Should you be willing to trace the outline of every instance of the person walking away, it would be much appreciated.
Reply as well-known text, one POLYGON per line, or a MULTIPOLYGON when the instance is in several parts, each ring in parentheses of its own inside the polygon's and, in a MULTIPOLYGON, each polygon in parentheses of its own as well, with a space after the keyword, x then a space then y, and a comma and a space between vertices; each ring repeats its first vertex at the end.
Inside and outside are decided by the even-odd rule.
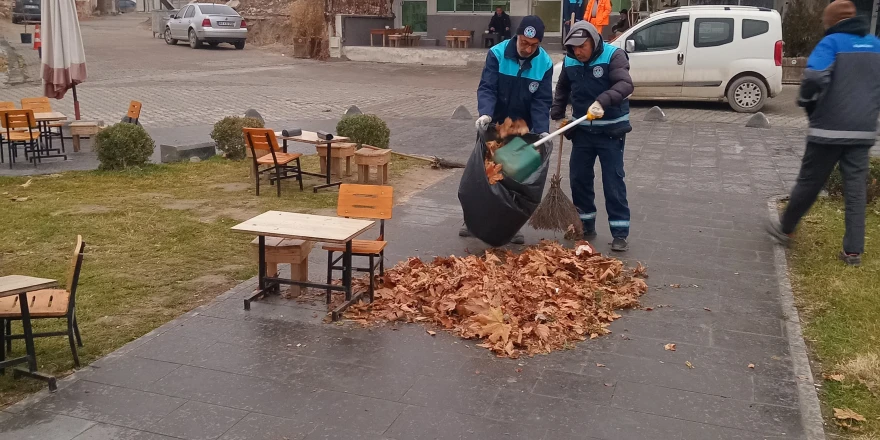
POLYGON ((497 7, 495 13, 489 23, 489 32, 502 36, 499 42, 502 40, 507 40, 511 38, 511 32, 510 28, 511 24, 510 16, 504 12, 503 7, 497 7))
POLYGON ((622 252, 628 249, 628 238, 630 227, 630 210, 628 204, 624 179, 624 157, 625 135, 631 131, 628 96, 633 92, 634 88, 629 72, 628 56, 624 51, 604 42, 596 28, 588 22, 582 21, 573 25, 564 40, 567 51, 557 83, 550 117, 556 121, 564 118, 568 102, 572 107, 572 118, 579 118, 588 113, 597 119, 585 121, 567 133, 573 144, 570 160, 570 177, 572 197, 581 219, 586 240, 593 239, 596 235, 595 223, 597 212, 594 187, 594 167, 597 156, 600 162, 606 209, 612 238, 612 250, 622 252))
MULTIPOLYGON (((531 132, 544 137, 548 134, 550 106, 552 102, 552 85, 553 63, 551 58, 540 45, 543 39, 545 26, 538 16, 527 16, 522 19, 513 38, 502 42, 492 47, 487 55, 477 92, 479 117, 475 123, 477 130, 484 131, 492 121, 503 122, 506 118, 525 121, 531 132)), ((510 241, 515 244, 524 244, 523 234, 519 233, 510 241)), ((459 235, 463 237, 472 236, 465 226, 460 229, 459 235)))
POLYGON ((604 27, 609 24, 612 6, 610 0, 589 0, 586 7, 584 15, 584 20, 587 21, 593 25, 600 36, 604 27))
POLYGON ((563 0, 563 16, 564 24, 563 35, 567 34, 571 26, 576 22, 581 21, 584 15, 584 0, 563 0), (572 14, 574 14, 574 22, 572 22, 572 14))
POLYGON ((866 185, 869 168, 869 151, 875 142, 880 112, 880 81, 876 80, 880 67, 880 39, 870 34, 868 18, 856 16, 856 7, 850 0, 836 0, 824 9, 823 24, 827 33, 809 56, 799 91, 798 105, 805 108, 809 121, 806 148, 800 171, 786 207, 779 219, 769 222, 768 233, 781 244, 788 245, 800 220, 811 207, 838 162, 843 179, 845 206, 845 231, 840 259, 849 265, 859 266, 864 249, 865 233, 866 185))

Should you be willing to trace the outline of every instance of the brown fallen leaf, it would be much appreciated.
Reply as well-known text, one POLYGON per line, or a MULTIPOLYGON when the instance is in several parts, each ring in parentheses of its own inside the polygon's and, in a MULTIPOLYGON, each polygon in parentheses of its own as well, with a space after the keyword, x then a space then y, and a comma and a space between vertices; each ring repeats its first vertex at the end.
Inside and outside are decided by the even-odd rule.
POLYGON ((707 308, 709 307, 704 307, 703 309, 708 312, 711 312, 711 309, 707 308))
POLYGON ((28 179, 25 183, 20 185, 20 187, 25 188, 31 186, 33 179, 28 179))
POLYGON ((748 368, 753 369, 755 368, 755 364, 751 363, 749 365, 748 363, 748 368))
POLYGON ((501 172, 502 166, 499 164, 497 164, 488 159, 484 160, 485 170, 490 185, 495 184, 503 179, 503 175, 501 172))
POLYGON ((681 284, 670 284, 670 287, 675 288, 681 288, 681 284))
POLYGON ((694 367, 692 363, 690 361, 686 361, 685 365, 690 369, 693 369, 694 367))
POLYGON ((845 374, 823 374, 823 378, 827 379, 825 380, 830 380, 838 382, 843 382, 845 378, 845 374))
POLYGON ((496 125, 496 133, 497 137, 503 139, 509 136, 521 136, 527 134, 529 131, 528 125, 523 119, 512 120, 511 118, 507 118, 500 124, 496 125))
POLYGON ((28 200, 30 198, 26 197, 16 197, 11 199, 13 200, 11 201, 19 202, 23 202, 28 200))
POLYGON ((653 311, 653 307, 646 307, 642 310, 649 311, 653 311))
POLYGON ((841 408, 833 408, 834 414, 834 418, 838 420, 846 421, 850 421, 866 422, 866 418, 852 410, 847 408, 839 409, 841 408))
POLYGON ((436 334, 436 332, 435 331, 427 330, 425 331, 431 336, 435 336, 436 334))
POLYGON ((665 350, 670 351, 676 351, 676 344, 674 343, 669 343, 664 346, 664 348, 665 350))
POLYGON ((596 363, 596 367, 602 368, 607 366, 606 365, 601 363, 596 363))

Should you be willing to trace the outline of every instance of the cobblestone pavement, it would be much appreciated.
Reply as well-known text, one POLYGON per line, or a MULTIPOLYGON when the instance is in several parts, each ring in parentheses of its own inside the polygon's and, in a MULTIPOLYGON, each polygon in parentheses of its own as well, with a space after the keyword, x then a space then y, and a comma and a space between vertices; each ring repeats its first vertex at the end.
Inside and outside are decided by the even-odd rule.
MULTIPOLYGON (((142 23, 147 17, 142 14, 126 14, 118 17, 83 21, 81 25, 88 64, 89 79, 77 89, 84 118, 115 121, 121 118, 131 99, 144 103, 142 121, 146 126, 173 127, 212 124, 223 117, 241 113, 248 108, 257 108, 268 121, 336 118, 352 105, 387 118, 448 117, 457 106, 463 105, 476 114, 476 89, 480 70, 471 68, 443 68, 344 62, 318 62, 293 59, 275 51, 247 47, 243 52, 227 48, 193 50, 184 45, 169 47, 162 40, 151 38, 151 33, 142 23)), ((663 107, 671 121, 726 122, 744 124, 749 115, 735 113, 722 103, 634 103, 633 118, 640 119, 650 106, 657 104, 663 107)), ((0 99, 16 101, 23 97, 39 95, 39 58, 31 46, 18 44, 19 27, 4 22, 0 27, 15 52, 24 59, 29 82, 17 85, 0 84, 0 99)), ((775 127, 803 127, 806 121, 795 107, 792 89, 768 103, 765 109, 775 127)), ((70 94, 55 106, 67 114, 73 114, 72 99, 70 94)))
MULTIPOLYGON (((650 289, 642 301, 646 309, 629 311, 611 326, 613 334, 578 344, 575 349, 518 360, 499 359, 442 331, 432 338, 418 325, 366 329, 320 323, 322 305, 295 302, 273 297, 253 304, 251 312, 242 311, 242 298, 255 287, 253 279, 79 371, 55 394, 44 393, 0 413, 0 440, 30 438, 59 440, 116 439, 310 439, 600 439, 604 440, 733 439, 816 439, 822 422, 811 417, 818 408, 809 375, 803 375, 804 358, 795 322, 786 313, 774 263, 774 250, 761 231, 768 196, 786 191, 795 176, 801 140, 800 130, 760 130, 713 123, 639 123, 627 140, 626 162, 633 226, 627 261, 647 264, 650 289), (667 343, 678 344, 675 353, 662 348, 667 343)), ((455 196, 460 172, 450 172, 450 176, 395 208, 394 219, 388 224, 388 265, 412 256, 461 255, 486 249, 478 240, 457 238, 462 216, 455 196)), ((469 121, 399 126, 415 153, 435 153, 463 160, 471 149, 473 130, 469 121)), ((608 252, 607 219, 600 212, 598 250, 608 252)), ((321 280, 324 254, 311 255, 312 278, 321 280)), ((527 243, 553 236, 526 228, 527 243)))

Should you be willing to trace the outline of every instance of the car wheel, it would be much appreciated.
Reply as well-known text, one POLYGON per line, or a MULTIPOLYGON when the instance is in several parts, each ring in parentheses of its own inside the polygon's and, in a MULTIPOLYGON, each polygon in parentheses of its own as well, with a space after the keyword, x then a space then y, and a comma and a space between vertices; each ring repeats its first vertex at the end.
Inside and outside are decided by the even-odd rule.
POLYGON ((173 38, 172 37, 170 28, 166 28, 164 32, 164 39, 167 45, 176 45, 179 41, 173 38))
POLYGON ((200 48, 202 45, 202 41, 199 40, 194 30, 190 29, 189 34, 189 44, 191 48, 196 49, 200 48))
POLYGON ((235 49, 241 50, 244 49, 245 45, 245 41, 241 41, 239 42, 235 42, 234 45, 235 49))
POLYGON ((766 102, 768 95, 767 87, 761 79, 750 76, 746 76, 737 79, 729 86, 727 94, 728 101, 733 110, 744 113, 755 113, 762 109, 766 102))

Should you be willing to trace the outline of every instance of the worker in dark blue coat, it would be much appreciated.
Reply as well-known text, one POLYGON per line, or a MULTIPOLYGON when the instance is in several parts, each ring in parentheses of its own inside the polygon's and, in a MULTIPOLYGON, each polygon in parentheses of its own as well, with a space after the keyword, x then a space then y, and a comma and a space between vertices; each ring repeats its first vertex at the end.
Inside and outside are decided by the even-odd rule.
POLYGON ((573 146, 570 159, 570 178, 573 201, 577 208, 583 225, 585 238, 592 239, 596 236, 595 222, 597 214, 594 186, 594 169, 596 158, 600 161, 606 209, 612 238, 612 251, 627 251, 630 223, 630 215, 624 179, 624 157, 625 135, 631 131, 628 96, 635 90, 629 72, 628 56, 624 51, 604 42, 595 27, 587 21, 581 21, 574 24, 564 40, 567 52, 557 84, 551 114, 553 120, 564 119, 567 105, 571 104, 573 118, 579 118, 589 113, 593 118, 568 131, 566 135, 572 140, 573 146))
MULTIPOLYGON (((515 36, 492 47, 488 53, 477 92, 479 117, 476 122, 477 129, 483 131, 493 122, 502 123, 507 118, 514 120, 524 120, 532 133, 538 133, 542 137, 546 136, 549 129, 549 117, 552 100, 552 85, 553 63, 550 57, 540 45, 544 34, 544 24, 538 16, 525 16, 520 23, 515 36)), ((525 238, 519 233, 510 241, 515 244, 522 244, 525 238)), ((466 227, 462 227, 459 236, 471 236, 466 227)))

